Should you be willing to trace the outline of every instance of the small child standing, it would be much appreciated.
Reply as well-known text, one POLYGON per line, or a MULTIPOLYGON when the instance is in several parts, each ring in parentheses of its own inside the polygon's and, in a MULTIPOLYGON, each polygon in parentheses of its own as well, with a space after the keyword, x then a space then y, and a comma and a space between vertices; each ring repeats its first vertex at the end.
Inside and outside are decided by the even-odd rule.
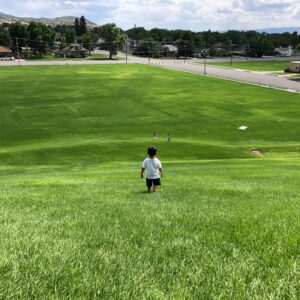
POLYGON ((169 133, 168 132, 167 137, 168 142, 171 142, 171 133, 169 133))
POLYGON ((144 173, 146 169, 146 183, 148 190, 148 192, 151 192, 151 188, 153 185, 153 192, 157 192, 157 187, 161 185, 160 178, 161 177, 163 177, 163 172, 161 163, 158 158, 155 157, 157 153, 157 151, 156 147, 152 146, 148 148, 148 152, 149 158, 147 158, 143 161, 141 171, 141 178, 144 178, 144 173))

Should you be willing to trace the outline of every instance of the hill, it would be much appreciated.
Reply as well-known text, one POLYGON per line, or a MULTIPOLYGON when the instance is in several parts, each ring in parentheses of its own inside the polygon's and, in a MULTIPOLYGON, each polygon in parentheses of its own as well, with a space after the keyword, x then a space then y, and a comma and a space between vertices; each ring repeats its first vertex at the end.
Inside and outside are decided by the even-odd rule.
POLYGON ((299 299, 299 230, 300 226, 299 95, 286 92, 143 65, 68 65, 64 66, 0 67, 0 117, 1 121, 0 142, 0 214, 1 218, 0 251, 1 299, 293 299, 299 299), (139 176, 141 163, 146 155, 146 147, 155 144, 165 172, 160 189, 155 193, 145 193, 145 183, 139 176), (250 149, 255 147, 263 155, 256 158, 250 149), (249 126, 244 132, 237 129, 240 125, 249 126), (172 132, 172 142, 167 141, 167 132, 172 132), (157 131, 157 140, 152 139, 153 131, 157 131))
MULTIPOLYGON (((299 119, 297 119, 298 95, 289 94, 289 106, 286 105, 286 94, 233 83, 194 76, 170 71, 146 67, 95 66, 83 67, 58 67, 16 69, 8 82, 2 77, 3 89, 2 111, 0 115, 3 126, 11 129, 0 133, 1 146, 8 148, 0 153, 0 159, 4 162, 19 163, 25 160, 29 164, 36 164, 36 159, 41 163, 51 165, 52 161, 64 163, 77 160, 82 154, 93 153, 97 149, 102 152, 101 161, 140 159, 137 153, 147 145, 154 130, 160 135, 166 137, 168 132, 173 132, 179 147, 182 151, 175 151, 165 143, 161 145, 164 155, 178 159, 189 157, 193 159, 236 158, 244 158, 251 157, 247 150, 252 147, 263 148, 265 152, 273 155, 296 150, 289 146, 289 141, 295 142, 298 137, 299 119), (273 126, 277 111, 281 111, 283 121, 280 126, 273 126), (3 105, 8 107, 15 101, 19 102, 7 118, 3 105), (27 151, 14 155, 10 150, 24 146, 22 142, 26 142, 27 151), (242 134, 236 128, 245 124, 252 129, 242 134), (14 91, 16 84, 22 91, 22 97, 14 98, 14 91), (146 110, 142 118, 141 114, 144 107, 152 106, 152 101, 156 109, 146 110), (121 151, 124 140, 130 152, 121 151), (259 114, 260 109, 270 105, 270 109, 259 114), (276 142, 278 136, 283 137, 286 142, 276 142), (14 117, 20 113, 23 117, 16 122, 14 117), (100 82, 104 89, 94 89, 100 82), (114 136, 121 136, 125 139, 115 140, 114 136), (33 90, 31 83, 39 82, 33 90), (218 91, 222 91, 222 103, 218 91), (48 94, 41 98, 46 89, 48 94), (11 99, 6 104, 5 99, 11 99), (69 118, 67 124, 64 118, 69 118), (58 160, 56 152, 60 153, 58 160), (70 145, 65 144, 69 139, 70 145), (41 145, 36 149, 35 144, 41 145), (98 138, 102 136, 100 144, 98 138), (155 123, 160 119, 160 124, 155 123), (169 89, 171 83, 173 88, 169 89)), ((2 70, 3 77, 7 73, 2 70)))
POLYGON ((292 33, 296 31, 296 32, 300 32, 300 27, 280 27, 276 28, 266 28, 260 29, 256 29, 254 30, 261 33, 265 32, 270 34, 277 33, 279 34, 287 32, 292 33))
MULTIPOLYGON (((76 18, 75 16, 65 16, 54 18, 42 18, 22 17, 18 17, 10 15, 8 15, 2 12, 0 12, 0 24, 5 23, 9 23, 20 22, 26 24, 27 24, 32 21, 44 23, 48 25, 54 26, 64 24, 69 25, 73 25, 76 18)), ((95 27, 98 25, 86 19, 87 25, 89 27, 95 27)))

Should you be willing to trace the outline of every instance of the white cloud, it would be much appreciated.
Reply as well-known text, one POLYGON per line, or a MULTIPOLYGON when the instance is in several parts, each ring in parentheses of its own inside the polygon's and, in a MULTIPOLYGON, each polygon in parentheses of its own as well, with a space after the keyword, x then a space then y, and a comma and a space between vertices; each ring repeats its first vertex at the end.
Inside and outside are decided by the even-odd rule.
POLYGON ((133 27, 135 24, 149 28, 155 27, 168 28, 180 28, 196 30, 206 30, 249 29, 265 27, 274 27, 295 26, 299 25, 298 21, 300 14, 300 0, 115 0, 117 1, 101 0, 16 0, 8 2, 7 0, 0 0, 0 11, 18 16, 49 17, 54 17, 66 15, 85 16, 92 21, 101 24, 108 22, 114 22, 125 29, 133 27))

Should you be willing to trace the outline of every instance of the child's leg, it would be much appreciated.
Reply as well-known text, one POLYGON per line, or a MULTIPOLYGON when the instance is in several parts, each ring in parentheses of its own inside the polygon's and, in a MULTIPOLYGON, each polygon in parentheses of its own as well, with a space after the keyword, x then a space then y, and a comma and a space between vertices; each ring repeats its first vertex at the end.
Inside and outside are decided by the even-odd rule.
POLYGON ((153 192, 156 192, 159 185, 160 186, 161 185, 160 178, 156 178, 158 179, 153 180, 153 192))
POLYGON ((152 184, 152 180, 146 178, 146 180, 147 192, 150 193, 151 191, 152 184))

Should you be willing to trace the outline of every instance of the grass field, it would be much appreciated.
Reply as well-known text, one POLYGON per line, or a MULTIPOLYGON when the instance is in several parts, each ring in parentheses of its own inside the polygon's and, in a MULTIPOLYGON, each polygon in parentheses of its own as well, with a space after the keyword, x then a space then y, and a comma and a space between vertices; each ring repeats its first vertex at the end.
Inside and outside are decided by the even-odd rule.
MULTIPOLYGON (((237 62, 233 61, 232 66, 232 68, 247 70, 254 71, 270 72, 277 71, 282 71, 288 67, 289 63, 288 61, 253 61, 237 62)), ((228 62, 209 62, 210 66, 211 65, 230 68, 232 63, 228 62)))
POLYGON ((300 299, 300 271, 299 262, 300 230, 299 95, 146 66, 130 65, 68 66, 0 68, 0 118, 1 122, 0 141, 0 213, 1 217, 0 246, 0 299, 66 299, 89 298, 112 299, 300 299), (140 163, 145 158, 146 146, 156 143, 165 172, 160 191, 154 194, 146 194, 143 180, 139 179, 140 163), (256 159, 248 150, 254 147, 265 156, 256 159), (242 132, 237 129, 241 125, 248 125, 248 130, 242 132), (167 142, 167 132, 172 132, 172 143, 167 142), (158 133, 157 142, 152 141, 153 130, 158 133))

